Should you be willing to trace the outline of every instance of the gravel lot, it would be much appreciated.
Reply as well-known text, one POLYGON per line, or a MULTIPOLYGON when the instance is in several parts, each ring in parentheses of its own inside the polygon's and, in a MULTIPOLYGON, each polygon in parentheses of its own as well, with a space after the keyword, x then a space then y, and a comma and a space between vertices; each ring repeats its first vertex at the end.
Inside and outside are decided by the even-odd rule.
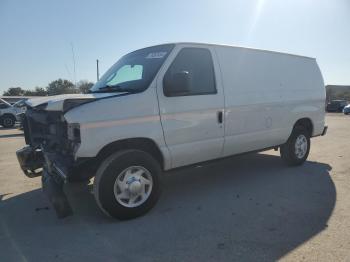
POLYGON ((350 261, 350 117, 339 114, 328 114, 327 119, 329 130, 326 136, 312 139, 311 153, 307 162, 302 167, 290 168, 285 166, 279 157, 279 153, 272 151, 229 158, 194 168, 170 172, 164 176, 164 190, 161 199, 156 207, 144 217, 122 222, 105 217, 97 207, 91 192, 93 184, 69 184, 65 189, 75 211, 74 216, 61 220, 57 219, 54 212, 40 189, 40 178, 31 179, 24 176, 20 170, 15 154, 16 149, 24 145, 24 138, 20 131, 0 129, 0 261, 191 261, 271 261, 280 259, 286 261, 350 261))

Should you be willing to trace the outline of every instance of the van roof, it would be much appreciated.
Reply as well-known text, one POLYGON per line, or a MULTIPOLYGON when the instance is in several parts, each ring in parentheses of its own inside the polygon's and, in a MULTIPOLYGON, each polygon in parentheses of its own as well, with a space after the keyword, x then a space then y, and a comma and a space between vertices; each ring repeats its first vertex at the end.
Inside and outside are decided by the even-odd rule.
POLYGON ((232 47, 246 49, 257 51, 273 53, 281 54, 286 55, 299 57, 304 58, 316 60, 312 57, 295 54, 292 54, 283 52, 268 50, 261 49, 249 47, 236 46, 232 45, 221 44, 209 43, 190 42, 173 42, 171 43, 166 43, 169 44, 191 44, 207 46, 215 46, 228 47, 232 47))

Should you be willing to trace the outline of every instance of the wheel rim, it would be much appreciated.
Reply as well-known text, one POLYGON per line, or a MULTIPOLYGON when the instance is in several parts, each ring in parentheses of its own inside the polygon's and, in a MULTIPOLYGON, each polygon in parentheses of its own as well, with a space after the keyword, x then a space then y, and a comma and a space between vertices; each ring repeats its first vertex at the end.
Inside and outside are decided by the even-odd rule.
POLYGON ((131 166, 122 171, 118 176, 114 184, 114 194, 116 199, 118 203, 126 207, 130 208, 139 206, 145 202, 149 197, 152 191, 153 185, 153 180, 151 174, 148 170, 141 166, 131 166))
POLYGON ((13 124, 13 122, 11 118, 5 118, 3 121, 4 126, 12 126, 13 124))
POLYGON ((306 154, 308 148, 308 144, 306 136, 301 134, 301 135, 298 136, 295 143, 295 155, 298 157, 296 158, 302 159, 306 154))

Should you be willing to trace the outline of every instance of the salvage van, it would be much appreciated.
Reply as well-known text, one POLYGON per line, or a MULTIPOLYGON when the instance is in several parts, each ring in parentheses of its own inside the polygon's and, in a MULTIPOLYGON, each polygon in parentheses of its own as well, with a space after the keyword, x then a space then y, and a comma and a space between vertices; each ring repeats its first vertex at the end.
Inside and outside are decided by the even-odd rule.
POLYGON ((93 192, 98 205, 107 215, 120 219, 128 219, 143 215, 155 205, 160 196, 162 173, 168 170, 243 153, 261 151, 274 148, 280 150, 282 160, 291 166, 301 165, 308 158, 311 137, 325 135, 327 128, 325 124, 325 89, 321 73, 314 58, 269 51, 230 46, 192 43, 175 43, 148 47, 127 54, 114 64, 92 88, 88 94, 70 94, 28 100, 24 123, 24 133, 27 146, 16 152, 21 168, 28 177, 42 176, 42 187, 60 218, 72 214, 72 209, 64 193, 64 183, 87 180, 94 177, 93 192))

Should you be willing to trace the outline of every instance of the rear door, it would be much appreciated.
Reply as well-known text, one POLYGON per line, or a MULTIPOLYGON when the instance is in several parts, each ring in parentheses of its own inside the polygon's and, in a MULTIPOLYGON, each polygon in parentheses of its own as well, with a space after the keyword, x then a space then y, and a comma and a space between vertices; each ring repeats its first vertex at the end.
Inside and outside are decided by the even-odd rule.
POLYGON ((217 64, 213 50, 199 46, 187 46, 182 45, 176 47, 165 64, 161 71, 157 81, 157 89, 161 119, 165 140, 171 154, 172 160, 172 168, 191 164, 221 157, 223 148, 224 138, 224 127, 222 114, 224 107, 224 96, 219 77, 215 77, 219 74, 217 64), (164 83, 169 83, 173 78, 171 77, 180 72, 186 72, 190 78, 188 92, 184 93, 173 93, 168 91, 164 92, 164 83))

